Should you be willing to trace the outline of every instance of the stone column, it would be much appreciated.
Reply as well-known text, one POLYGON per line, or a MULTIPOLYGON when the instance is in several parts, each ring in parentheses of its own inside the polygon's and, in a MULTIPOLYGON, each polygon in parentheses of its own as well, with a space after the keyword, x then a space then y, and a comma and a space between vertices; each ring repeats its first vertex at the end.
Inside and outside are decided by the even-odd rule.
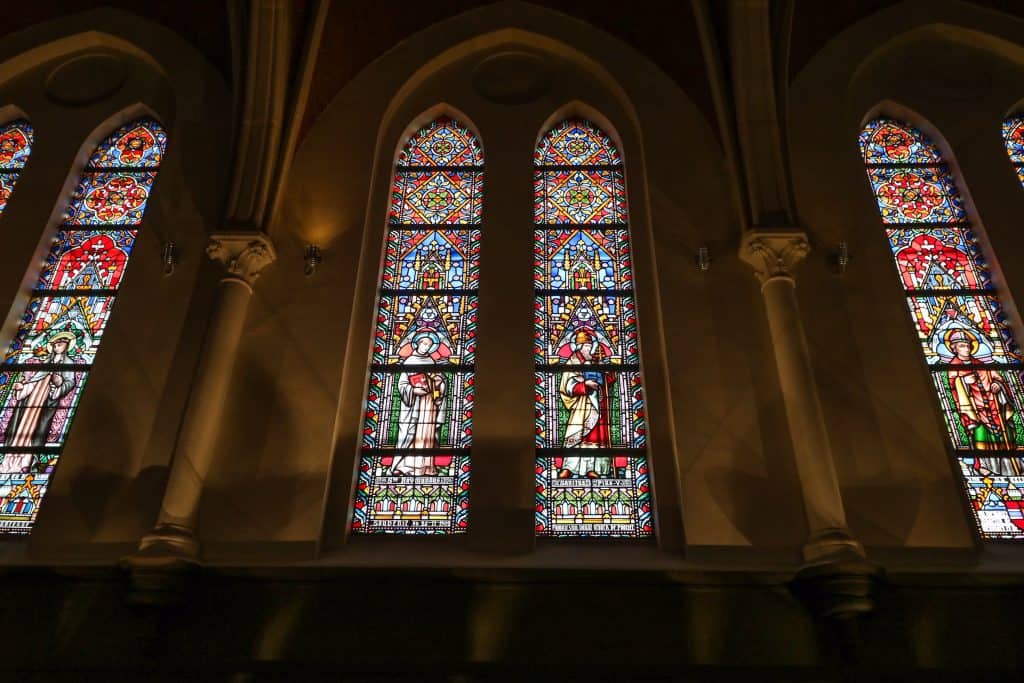
POLYGON ((757 230, 746 233, 741 245, 740 256, 753 267, 761 283, 772 342, 810 535, 803 551, 806 563, 815 564, 837 558, 864 558, 863 546, 849 535, 829 441, 796 296, 793 269, 808 253, 809 247, 805 233, 794 230, 766 231, 757 230))
POLYGON ((254 283, 263 269, 275 259, 274 247, 265 235, 253 230, 212 234, 206 250, 207 256, 223 265, 225 272, 220 283, 197 365, 156 527, 140 544, 139 555, 195 559, 199 546, 196 531, 198 504, 214 455, 215 442, 254 283))

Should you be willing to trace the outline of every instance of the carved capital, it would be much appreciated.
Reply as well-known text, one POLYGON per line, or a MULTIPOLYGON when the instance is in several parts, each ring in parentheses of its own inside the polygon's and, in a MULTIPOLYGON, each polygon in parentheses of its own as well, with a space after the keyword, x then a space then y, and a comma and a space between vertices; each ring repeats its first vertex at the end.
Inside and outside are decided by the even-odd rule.
POLYGON ((240 231, 236 232, 222 232, 211 235, 206 251, 207 256, 223 265, 226 272, 226 277, 240 280, 251 287, 264 268, 276 259, 276 253, 270 240, 262 233, 250 231, 240 231))
POLYGON ((754 268, 755 274, 762 283, 777 277, 793 278, 793 268, 809 253, 810 248, 806 236, 802 231, 790 230, 771 231, 755 230, 745 234, 740 247, 740 257, 754 268))

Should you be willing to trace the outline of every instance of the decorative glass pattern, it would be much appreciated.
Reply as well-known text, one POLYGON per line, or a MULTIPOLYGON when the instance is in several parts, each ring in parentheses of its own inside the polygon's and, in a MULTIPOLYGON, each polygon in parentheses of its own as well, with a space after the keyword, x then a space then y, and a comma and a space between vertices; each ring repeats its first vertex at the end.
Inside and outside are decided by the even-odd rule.
POLYGON ((646 446, 646 432, 629 243, 628 211, 621 157, 608 136, 588 120, 572 119, 558 124, 542 138, 535 153, 535 205, 534 278, 536 291, 534 337, 537 465, 536 534, 544 536, 575 537, 641 537, 653 534, 646 446))
POLYGON ((19 177, 31 153, 31 148, 34 138, 34 131, 31 125, 25 120, 15 120, 0 127, 0 215, 2 215, 19 177))
POLYGON ((473 369, 476 339, 478 270, 483 169, 482 151, 474 135, 463 124, 443 116, 427 125, 409 140, 397 158, 390 208, 390 221, 380 285, 374 342, 363 424, 362 449, 352 525, 355 533, 380 534, 447 534, 464 532, 468 525, 471 427, 475 391, 473 369))
POLYGON ((69 207, 63 228, 56 235, 20 324, 5 355, 0 374, 0 535, 24 535, 30 532, 56 466, 123 279, 152 185, 164 153, 166 134, 158 121, 143 117, 120 128, 102 142, 90 158, 69 207))
POLYGON ((1003 136, 1009 158, 1014 167, 1018 178, 1023 186, 1024 184, 1024 116, 1015 116, 1004 121, 1002 128, 1003 136))
POLYGON ((979 530, 985 539, 1024 539, 1024 473, 1021 454, 1024 450, 1024 385, 1022 381, 1024 363, 1005 316, 987 264, 967 222, 958 190, 936 146, 919 130, 901 121, 878 119, 868 124, 859 138, 871 187, 875 194, 908 305, 946 425, 950 445, 959 461, 964 484, 979 530))

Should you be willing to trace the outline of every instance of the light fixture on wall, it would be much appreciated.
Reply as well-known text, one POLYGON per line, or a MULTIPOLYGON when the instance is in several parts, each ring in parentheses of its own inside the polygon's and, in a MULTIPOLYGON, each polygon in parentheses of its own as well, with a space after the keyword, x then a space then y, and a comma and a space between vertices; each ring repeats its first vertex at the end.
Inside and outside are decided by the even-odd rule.
POLYGON ((171 241, 167 241, 163 245, 161 252, 161 260, 163 272, 165 276, 172 275, 179 260, 177 248, 175 242, 171 241))
POLYGON ((844 275, 850 263, 850 256, 847 241, 840 241, 837 245, 835 249, 830 255, 831 264, 838 275, 844 275))
POLYGON ((306 246, 304 254, 304 272, 305 276, 310 277, 314 275, 318 266, 322 261, 322 252, 320 247, 314 244, 310 244, 306 246))
POLYGON ((710 269, 713 259, 710 254, 709 248, 706 246, 700 246, 697 251, 695 258, 695 262, 697 266, 703 273, 710 269))

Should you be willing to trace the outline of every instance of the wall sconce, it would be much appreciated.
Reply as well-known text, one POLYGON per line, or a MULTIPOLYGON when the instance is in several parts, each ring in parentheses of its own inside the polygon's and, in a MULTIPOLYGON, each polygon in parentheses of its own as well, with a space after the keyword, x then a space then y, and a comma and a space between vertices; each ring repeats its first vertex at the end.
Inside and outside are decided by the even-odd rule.
POLYGON ((169 241, 164 243, 161 252, 161 260, 163 272, 166 277, 174 273, 175 267, 179 261, 178 252, 175 242, 169 241))
POLYGON ((709 248, 706 246, 702 246, 698 248, 695 258, 695 262, 700 271, 705 272, 709 270, 714 259, 710 255, 709 248))
POLYGON ((310 277, 314 275, 318 266, 322 261, 322 252, 319 246, 312 244, 306 246, 304 254, 304 273, 306 277, 310 277))
POLYGON ((850 256, 847 242, 841 240, 837 245, 835 249, 830 255, 831 263, 837 274, 842 275, 846 273, 850 260, 850 256))

